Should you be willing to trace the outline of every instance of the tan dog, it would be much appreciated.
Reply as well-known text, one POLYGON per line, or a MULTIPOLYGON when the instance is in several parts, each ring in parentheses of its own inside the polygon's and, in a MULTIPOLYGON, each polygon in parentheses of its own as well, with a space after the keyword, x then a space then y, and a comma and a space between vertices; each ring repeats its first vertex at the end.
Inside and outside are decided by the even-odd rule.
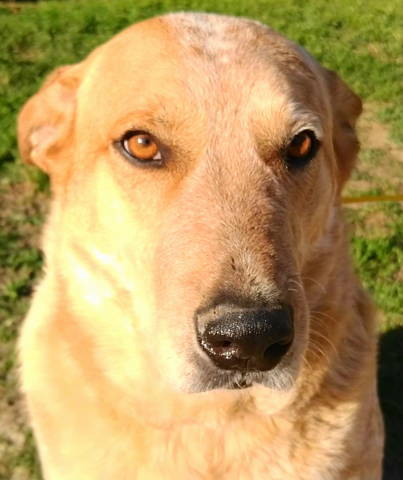
POLYGON ((256 21, 204 14, 172 14, 140 23, 113 38, 81 63, 56 70, 23 109, 18 121, 21 155, 50 173, 53 189, 52 209, 45 233, 46 271, 21 334, 22 387, 25 393, 46 480, 194 479, 299 480, 378 480, 381 476, 383 432, 376 390, 376 339, 372 307, 353 273, 340 208, 340 191, 353 166, 358 148, 354 127, 362 103, 336 75, 320 66, 305 51, 256 21))

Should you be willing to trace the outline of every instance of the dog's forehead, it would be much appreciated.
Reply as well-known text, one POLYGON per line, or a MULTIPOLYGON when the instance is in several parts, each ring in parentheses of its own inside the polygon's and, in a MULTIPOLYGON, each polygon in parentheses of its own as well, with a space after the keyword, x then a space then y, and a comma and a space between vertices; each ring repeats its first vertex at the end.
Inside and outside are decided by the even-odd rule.
POLYGON ((175 13, 161 17, 162 21, 171 26, 174 30, 178 42, 187 48, 193 50, 194 54, 213 60, 217 63, 246 64, 254 64, 258 63, 262 65, 285 62, 297 64, 302 73, 313 80, 314 76, 309 64, 313 65, 311 57, 298 46, 267 26, 255 21, 246 18, 204 13, 175 13))
POLYGON ((297 104, 307 110, 319 110, 314 106, 317 77, 314 63, 304 52, 291 42, 262 24, 249 20, 217 15, 180 13, 162 16, 134 25, 117 36, 100 48, 85 80, 82 94, 89 109, 102 113, 104 118, 117 119, 130 115, 132 111, 164 110, 164 115, 169 116, 169 109, 178 111, 178 104, 183 116, 190 112, 210 111, 216 116, 219 110, 229 110, 229 105, 238 106, 237 112, 255 108, 263 112, 282 111, 285 105, 297 104), (249 105, 247 109, 240 107, 242 102, 249 105), (94 100, 91 106, 90 96, 94 100))

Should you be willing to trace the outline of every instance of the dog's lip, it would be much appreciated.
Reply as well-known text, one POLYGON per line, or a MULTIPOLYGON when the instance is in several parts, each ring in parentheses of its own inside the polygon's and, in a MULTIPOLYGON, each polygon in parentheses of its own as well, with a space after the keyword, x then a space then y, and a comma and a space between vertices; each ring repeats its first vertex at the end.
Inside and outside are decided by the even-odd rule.
POLYGON ((256 385, 264 385, 264 379, 261 372, 252 372, 254 371, 244 372, 235 371, 226 377, 221 379, 222 381, 221 385, 216 385, 218 386, 214 388, 220 388, 228 390, 244 390, 252 387, 256 385))
POLYGON ((242 390, 253 387, 254 385, 265 384, 265 372, 249 370, 248 371, 215 369, 214 371, 206 372, 205 382, 209 385, 208 390, 224 389, 229 390, 242 390))

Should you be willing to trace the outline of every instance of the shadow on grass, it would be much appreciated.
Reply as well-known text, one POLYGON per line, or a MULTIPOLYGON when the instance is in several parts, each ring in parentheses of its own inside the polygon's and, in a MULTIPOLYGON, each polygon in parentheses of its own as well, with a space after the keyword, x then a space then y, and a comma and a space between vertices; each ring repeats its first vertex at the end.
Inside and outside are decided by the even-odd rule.
POLYGON ((380 363, 379 372, 379 391, 384 418, 386 431, 386 441, 383 480, 403 480, 403 325, 387 332, 382 335, 380 339, 379 350, 379 359, 380 363))

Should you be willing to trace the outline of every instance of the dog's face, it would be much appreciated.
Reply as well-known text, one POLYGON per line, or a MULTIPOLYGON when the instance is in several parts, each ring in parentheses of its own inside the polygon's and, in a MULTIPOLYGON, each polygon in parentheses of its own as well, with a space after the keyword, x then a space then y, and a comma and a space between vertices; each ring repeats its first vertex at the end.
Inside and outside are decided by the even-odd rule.
POLYGON ((305 283, 306 270, 318 256, 328 253, 334 231, 334 212, 342 183, 347 179, 358 147, 353 129, 361 103, 336 76, 322 68, 301 49, 260 24, 246 20, 208 15, 176 14, 135 25, 95 51, 81 64, 59 69, 25 107, 20 117, 20 145, 23 155, 51 173, 55 200, 46 238, 48 264, 66 284, 66 301, 98 348, 99 360, 117 381, 136 384, 156 375, 170 390, 191 393, 219 389, 238 389, 260 384, 272 393, 293 390, 307 349, 313 300, 305 283))

